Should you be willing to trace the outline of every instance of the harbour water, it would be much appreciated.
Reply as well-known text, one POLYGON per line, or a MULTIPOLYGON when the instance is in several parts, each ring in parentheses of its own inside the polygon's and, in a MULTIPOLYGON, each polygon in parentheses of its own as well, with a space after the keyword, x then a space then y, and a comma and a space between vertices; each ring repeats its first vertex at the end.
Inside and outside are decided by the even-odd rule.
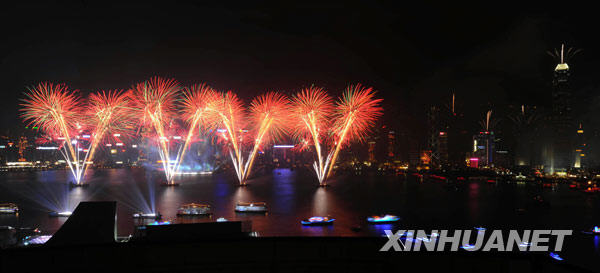
POLYGON ((325 188, 317 187, 316 178, 307 172, 287 169, 276 169, 270 173, 250 180, 248 187, 240 187, 232 174, 224 173, 209 175, 184 176, 180 178, 178 187, 163 187, 161 174, 138 169, 101 169, 89 171, 85 180, 89 187, 69 187, 70 173, 64 170, 0 173, 0 202, 15 202, 20 208, 18 215, 0 215, 0 224, 16 227, 39 227, 43 233, 54 233, 66 219, 48 217, 48 212, 73 210, 80 201, 117 201, 117 231, 120 236, 126 236, 133 233, 136 222, 130 215, 137 212, 160 212, 164 219, 179 222, 212 221, 221 217, 231 220, 251 220, 253 228, 261 236, 382 236, 385 229, 467 229, 479 226, 498 229, 572 229, 576 232, 600 224, 600 200, 597 195, 569 189, 567 185, 557 184, 552 188, 543 188, 539 185, 511 182, 461 181, 448 183, 440 180, 423 180, 413 175, 339 175, 325 188), (211 204, 214 215, 210 218, 176 218, 176 211, 180 205, 193 202, 211 204), (235 213, 234 209, 237 202, 248 202, 263 201, 270 207, 267 214, 235 213), (334 226, 302 227, 298 221, 313 216, 329 216, 336 219, 334 226), (369 215, 394 214, 402 218, 396 224, 370 225, 365 221, 369 215), (543 206, 534 201, 534 197, 539 195, 546 201, 543 206))

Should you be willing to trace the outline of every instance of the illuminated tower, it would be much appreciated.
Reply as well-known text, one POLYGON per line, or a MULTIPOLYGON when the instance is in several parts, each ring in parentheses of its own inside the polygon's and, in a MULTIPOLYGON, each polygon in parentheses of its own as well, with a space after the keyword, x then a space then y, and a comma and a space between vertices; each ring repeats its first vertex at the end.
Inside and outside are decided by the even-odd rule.
POLYGON ((584 161, 584 159, 586 155, 586 145, 584 137, 584 131, 581 123, 579 126, 576 131, 577 135, 575 151, 575 159, 573 167, 578 168, 584 167, 585 166, 584 161))
POLYGON ((554 171, 561 170, 565 170, 570 167, 574 167, 573 156, 574 149, 572 142, 574 128, 572 120, 572 110, 571 106, 572 94, 569 82, 570 73, 570 69, 567 61, 578 51, 570 48, 566 51, 562 43, 560 51, 556 50, 554 56, 559 61, 554 70, 554 78, 552 84, 553 88, 552 93, 552 110, 551 119, 553 134, 551 167, 554 171))
POLYGON ((391 130, 388 133, 387 137, 388 139, 388 147, 387 154, 388 160, 393 161, 395 158, 395 146, 396 142, 395 137, 395 131, 391 130))
POLYGON ((440 107, 432 106, 428 112, 428 126, 429 130, 428 147, 431 152, 431 166, 435 168, 440 168, 448 163, 448 146, 447 131, 441 116, 441 112, 440 107))

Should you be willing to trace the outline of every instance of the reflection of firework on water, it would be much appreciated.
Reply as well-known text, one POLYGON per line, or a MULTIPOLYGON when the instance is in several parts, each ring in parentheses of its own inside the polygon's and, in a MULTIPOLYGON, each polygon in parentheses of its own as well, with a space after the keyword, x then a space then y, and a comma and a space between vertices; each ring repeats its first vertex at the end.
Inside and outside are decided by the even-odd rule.
POLYGON ((362 141, 376 120, 382 113, 382 109, 379 105, 381 100, 374 97, 375 93, 372 88, 365 88, 360 85, 354 85, 347 88, 343 96, 334 107, 331 102, 331 98, 327 95, 323 89, 312 87, 301 91, 293 98, 293 115, 296 121, 294 130, 297 137, 302 140, 311 139, 314 145, 317 158, 313 165, 320 184, 325 185, 327 179, 330 175, 340 150, 351 141, 362 141), (321 144, 331 141, 334 147, 332 151, 328 153, 326 158, 323 157, 321 144))
POLYGON ((159 154, 168 184, 173 184, 174 173, 173 164, 171 164, 168 139, 168 130, 176 111, 175 102, 178 94, 181 89, 178 83, 173 79, 165 79, 158 77, 154 77, 147 81, 137 84, 130 89, 129 93, 132 103, 132 109, 134 114, 140 121, 142 126, 149 126, 153 129, 159 149, 159 154))

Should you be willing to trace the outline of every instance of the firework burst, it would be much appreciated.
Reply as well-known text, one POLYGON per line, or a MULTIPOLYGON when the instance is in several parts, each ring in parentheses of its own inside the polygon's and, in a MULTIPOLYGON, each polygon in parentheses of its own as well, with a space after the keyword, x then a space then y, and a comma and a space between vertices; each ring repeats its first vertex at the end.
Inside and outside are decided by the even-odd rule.
POLYGON ((166 79, 158 77, 154 77, 149 80, 133 86, 129 91, 129 96, 131 100, 132 113, 141 121, 141 125, 150 126, 153 130, 157 138, 159 153, 163 166, 168 184, 174 184, 174 170, 171 163, 168 139, 168 130, 176 113, 176 107, 175 102, 181 89, 178 83, 173 79, 166 79))
POLYGON ((269 92, 256 98, 251 102, 250 109, 250 116, 251 124, 257 125, 253 130, 255 134, 253 148, 246 163, 243 179, 246 179, 250 173, 256 154, 262 145, 279 138, 286 132, 290 120, 287 110, 289 106, 289 101, 287 97, 277 92, 269 92))
POLYGON ((134 127, 134 116, 129 106, 130 100, 127 94, 120 90, 114 90, 106 91, 102 90, 89 96, 86 118, 84 122, 86 128, 90 128, 92 132, 89 149, 89 153, 86 157, 86 161, 92 161, 98 146, 104 141, 108 140, 110 136, 119 135, 125 137, 131 135, 134 127))
POLYGON ((21 105, 22 117, 29 125, 37 126, 52 138, 62 140, 60 150, 65 159, 77 184, 80 184, 84 166, 79 160, 79 151, 75 145, 79 142, 72 138, 82 127, 78 120, 83 115, 82 110, 82 102, 76 91, 70 91, 67 85, 61 84, 44 83, 39 84, 35 87, 29 88, 29 92, 25 93, 26 97, 21 105))
POLYGON ((331 97, 329 97, 324 89, 316 87, 312 87, 302 90, 292 98, 292 115, 294 118, 293 127, 294 135, 304 143, 308 143, 307 139, 311 139, 314 145, 317 158, 313 165, 320 184, 324 184, 325 178, 326 170, 331 154, 327 155, 324 159, 322 152, 321 144, 327 137, 327 131, 330 126, 330 116, 333 110, 333 105, 331 97))
POLYGON ((245 175, 244 170, 244 160, 242 154, 245 130, 244 129, 246 120, 245 119, 245 111, 239 98, 232 91, 220 94, 220 99, 215 104, 214 110, 219 124, 225 127, 220 133, 222 138, 228 143, 230 156, 239 181, 242 185, 243 183, 245 175))
POLYGON ((174 168, 174 174, 178 173, 181 164, 187 150, 193 138, 195 130, 202 125, 205 128, 215 128, 216 122, 215 114, 216 114, 215 108, 219 100, 219 94, 214 90, 205 84, 197 84, 183 90, 183 98, 181 101, 181 116, 189 125, 186 137, 182 148, 178 154, 174 168))
POLYGON ((124 133, 130 119, 130 112, 127 108, 128 101, 122 91, 115 91, 101 92, 90 95, 89 102, 84 108, 81 99, 65 85, 60 84, 56 85, 49 83, 41 83, 36 87, 30 88, 22 105, 23 119, 30 124, 38 126, 51 137, 62 141, 60 150, 70 169, 77 185, 81 185, 83 179, 98 146, 109 132, 124 133), (91 136, 89 141, 81 139, 79 135, 84 132, 89 132, 91 136), (84 150, 85 142, 89 142, 87 148, 84 150))
POLYGON ((313 165, 320 184, 326 186, 326 180, 330 175, 339 153, 344 146, 354 141, 362 141, 378 117, 382 115, 381 99, 375 99, 375 93, 372 88, 365 88, 360 85, 351 85, 346 90, 341 99, 333 107, 332 100, 322 88, 313 87, 301 90, 292 100, 294 123, 294 131, 297 138, 304 142, 311 138, 314 145, 317 158, 313 165), (325 155, 322 152, 322 144, 329 142, 333 143, 333 149, 325 155))
POLYGON ((362 142, 376 121, 383 113, 383 108, 379 105, 383 100, 375 98, 375 93, 372 88, 366 88, 358 84, 348 87, 340 100, 338 101, 335 109, 333 131, 335 138, 335 146, 328 170, 327 176, 329 176, 342 146, 353 141, 357 141, 362 142))

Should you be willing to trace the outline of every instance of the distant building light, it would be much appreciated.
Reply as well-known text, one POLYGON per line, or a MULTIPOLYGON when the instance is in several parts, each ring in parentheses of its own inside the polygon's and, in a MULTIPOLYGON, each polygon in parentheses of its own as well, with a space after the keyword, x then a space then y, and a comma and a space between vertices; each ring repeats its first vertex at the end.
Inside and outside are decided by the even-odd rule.
POLYGON ((4 145, 0 145, 0 149, 3 149, 7 147, 4 145))
POLYGON ((577 130, 578 135, 579 134, 583 134, 584 132, 584 131, 580 129, 581 130, 577 130))
POLYGON ((34 163, 30 162, 6 162, 6 165, 9 166, 26 166, 31 165, 34 163))
POLYGON ((125 144, 121 143, 116 143, 116 146, 122 146, 125 144))
POLYGON ((114 163, 119 164, 123 164, 123 161, 117 161, 114 163))
POLYGON ((582 153, 582 154, 579 155, 582 157, 584 157, 586 155, 582 153))
POLYGON ((181 136, 173 136, 173 139, 177 139, 178 140, 182 138, 181 136))
POLYGON ((112 135, 115 137, 120 137, 121 135, 117 133, 112 135))
POLYGON ((225 129, 217 129, 218 134, 219 133, 224 133, 228 131, 225 129))
POLYGON ((58 150, 58 147, 51 147, 39 146, 35 148, 38 150, 58 150))
POLYGON ((439 132, 440 137, 441 136, 445 136, 446 134, 446 132, 439 132))
POLYGON ((88 135, 82 135, 82 138, 89 138, 92 136, 88 135))
POLYGON ((111 147, 113 145, 109 143, 105 145, 108 147, 111 147))
POLYGON ((134 144, 130 146, 133 148, 137 148, 139 146, 135 144, 134 144))
POLYGON ((273 145, 273 148, 293 148, 296 146, 294 145, 273 145))
POLYGON ((61 140, 65 140, 65 137, 59 137, 56 139, 61 140))
POLYGON ((111 149, 110 152, 112 154, 116 154, 117 152, 117 150, 115 149, 111 149))

